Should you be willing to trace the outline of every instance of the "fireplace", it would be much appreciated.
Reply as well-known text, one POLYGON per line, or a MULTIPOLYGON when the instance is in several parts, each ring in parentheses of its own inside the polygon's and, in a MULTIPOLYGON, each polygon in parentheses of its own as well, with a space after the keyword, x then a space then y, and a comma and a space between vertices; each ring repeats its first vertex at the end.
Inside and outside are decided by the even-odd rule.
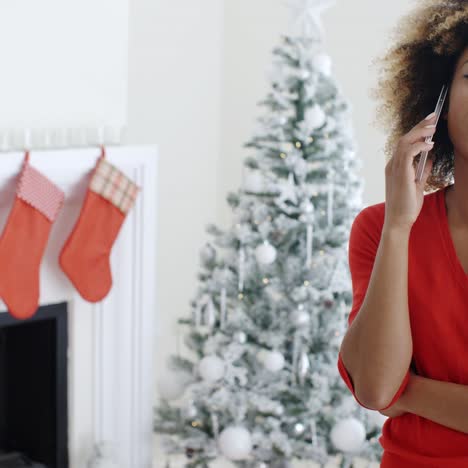
MULTIPOLYGON (((29 379, 18 385, 24 396, 17 401, 30 405, 49 395, 50 400, 37 406, 49 414, 54 401, 59 420, 49 420, 49 438, 40 447, 55 445, 59 458, 53 461, 30 445, 23 428, 31 425, 31 435, 38 436, 37 424, 45 424, 42 413, 19 429, 12 423, 7 424, 13 435, 7 437, 18 441, 18 445, 5 442, 2 401, 0 397, 0 450, 4 445, 26 455, 40 465, 73 468, 82 468, 88 465, 96 444, 109 441, 115 449, 115 458, 118 465, 127 468, 151 468, 153 442, 152 417, 154 372, 153 367, 156 302, 156 171, 157 149, 150 145, 135 146, 106 146, 106 157, 136 182, 142 189, 119 234, 112 251, 111 260, 113 285, 109 294, 101 302, 89 303, 82 298, 59 267, 59 254, 78 217, 86 191, 89 175, 100 154, 100 147, 43 150, 33 150, 30 155, 30 164, 46 175, 65 192, 65 204, 53 226, 40 268, 40 307, 32 318, 23 322, 14 321, 6 311, 6 305, 0 300, 0 328, 2 334, 30 332, 30 347, 52 355, 48 340, 42 343, 33 342, 44 333, 52 337, 54 320, 58 331, 56 363, 57 378, 62 380, 59 389, 49 380, 50 388, 38 393, 37 384, 46 385, 43 377, 52 370, 39 371, 34 364, 30 373, 24 370, 29 363, 18 364, 18 379, 29 379), (62 451, 68 444, 68 463, 62 451), (52 321, 45 318, 55 313, 56 317, 52 321), (20 443, 17 433, 26 438, 20 443)), ((0 232, 4 226, 15 196, 15 185, 24 157, 23 152, 4 152, 0 160, 0 232)), ((28 406, 24 406, 27 416, 31 414, 28 406)))
POLYGON ((0 459, 10 457, 16 452, 35 462, 39 462, 47 468, 68 468, 67 368, 67 352, 68 342, 67 319, 67 303, 63 303, 41 306, 33 317, 27 320, 18 320, 5 313, 0 314, 0 459))

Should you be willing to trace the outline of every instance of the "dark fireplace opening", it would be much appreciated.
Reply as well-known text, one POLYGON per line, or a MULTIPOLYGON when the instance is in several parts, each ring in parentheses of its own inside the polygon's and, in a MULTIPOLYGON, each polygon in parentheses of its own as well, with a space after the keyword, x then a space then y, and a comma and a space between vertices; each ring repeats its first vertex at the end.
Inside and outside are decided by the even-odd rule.
POLYGON ((26 320, 17 320, 7 313, 0 313, 0 468, 9 467, 68 468, 68 440, 67 365, 68 331, 67 302, 39 307, 34 316, 26 320))

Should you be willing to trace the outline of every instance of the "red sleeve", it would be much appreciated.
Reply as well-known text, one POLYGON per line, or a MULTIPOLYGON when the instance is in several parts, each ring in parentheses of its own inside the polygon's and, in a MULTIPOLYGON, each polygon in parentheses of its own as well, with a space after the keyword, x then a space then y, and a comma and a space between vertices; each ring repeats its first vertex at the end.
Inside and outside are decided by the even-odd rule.
MULTIPOLYGON (((382 222, 383 224, 383 217, 378 211, 378 207, 374 205, 373 207, 367 207, 362 210, 358 214, 353 222, 350 233, 348 252, 349 265, 352 283, 353 297, 352 307, 348 317, 348 326, 351 325, 361 306, 365 296, 372 271, 376 254, 380 241, 382 222)), ((360 401, 355 394, 353 381, 342 360, 340 352, 337 361, 339 373, 356 400, 360 405, 371 410, 360 401)), ((408 383, 410 375, 410 370, 409 368, 399 388, 388 405, 376 410, 383 410, 394 404, 404 391, 408 383)))

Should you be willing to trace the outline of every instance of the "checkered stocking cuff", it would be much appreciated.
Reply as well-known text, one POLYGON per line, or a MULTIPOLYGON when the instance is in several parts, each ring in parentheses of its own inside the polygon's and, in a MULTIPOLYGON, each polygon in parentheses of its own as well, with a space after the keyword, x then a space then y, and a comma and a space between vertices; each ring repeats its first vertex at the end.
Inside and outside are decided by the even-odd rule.
POLYGON ((29 161, 25 161, 23 167, 16 190, 17 196, 32 206, 47 217, 52 222, 54 222, 64 202, 64 192, 45 176, 29 164, 29 161))
POLYGON ((115 166, 110 163, 104 158, 100 158, 97 163, 90 184, 89 188, 93 191, 109 201, 125 214, 130 210, 140 189, 137 185, 115 166))

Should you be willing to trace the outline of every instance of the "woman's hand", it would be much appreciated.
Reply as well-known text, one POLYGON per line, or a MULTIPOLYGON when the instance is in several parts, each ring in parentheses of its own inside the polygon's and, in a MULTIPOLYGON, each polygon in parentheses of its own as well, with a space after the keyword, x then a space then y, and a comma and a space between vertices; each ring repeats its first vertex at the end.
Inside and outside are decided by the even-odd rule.
POLYGON ((416 182, 416 171, 414 163, 415 157, 424 150, 430 151, 433 147, 433 142, 427 144, 424 138, 434 135, 436 128, 426 126, 435 124, 436 119, 435 115, 428 120, 424 119, 399 139, 392 156, 385 167, 386 190, 385 213, 385 225, 387 226, 410 229, 418 217, 423 204, 425 183, 432 169, 433 161, 428 157, 420 182, 416 182))

